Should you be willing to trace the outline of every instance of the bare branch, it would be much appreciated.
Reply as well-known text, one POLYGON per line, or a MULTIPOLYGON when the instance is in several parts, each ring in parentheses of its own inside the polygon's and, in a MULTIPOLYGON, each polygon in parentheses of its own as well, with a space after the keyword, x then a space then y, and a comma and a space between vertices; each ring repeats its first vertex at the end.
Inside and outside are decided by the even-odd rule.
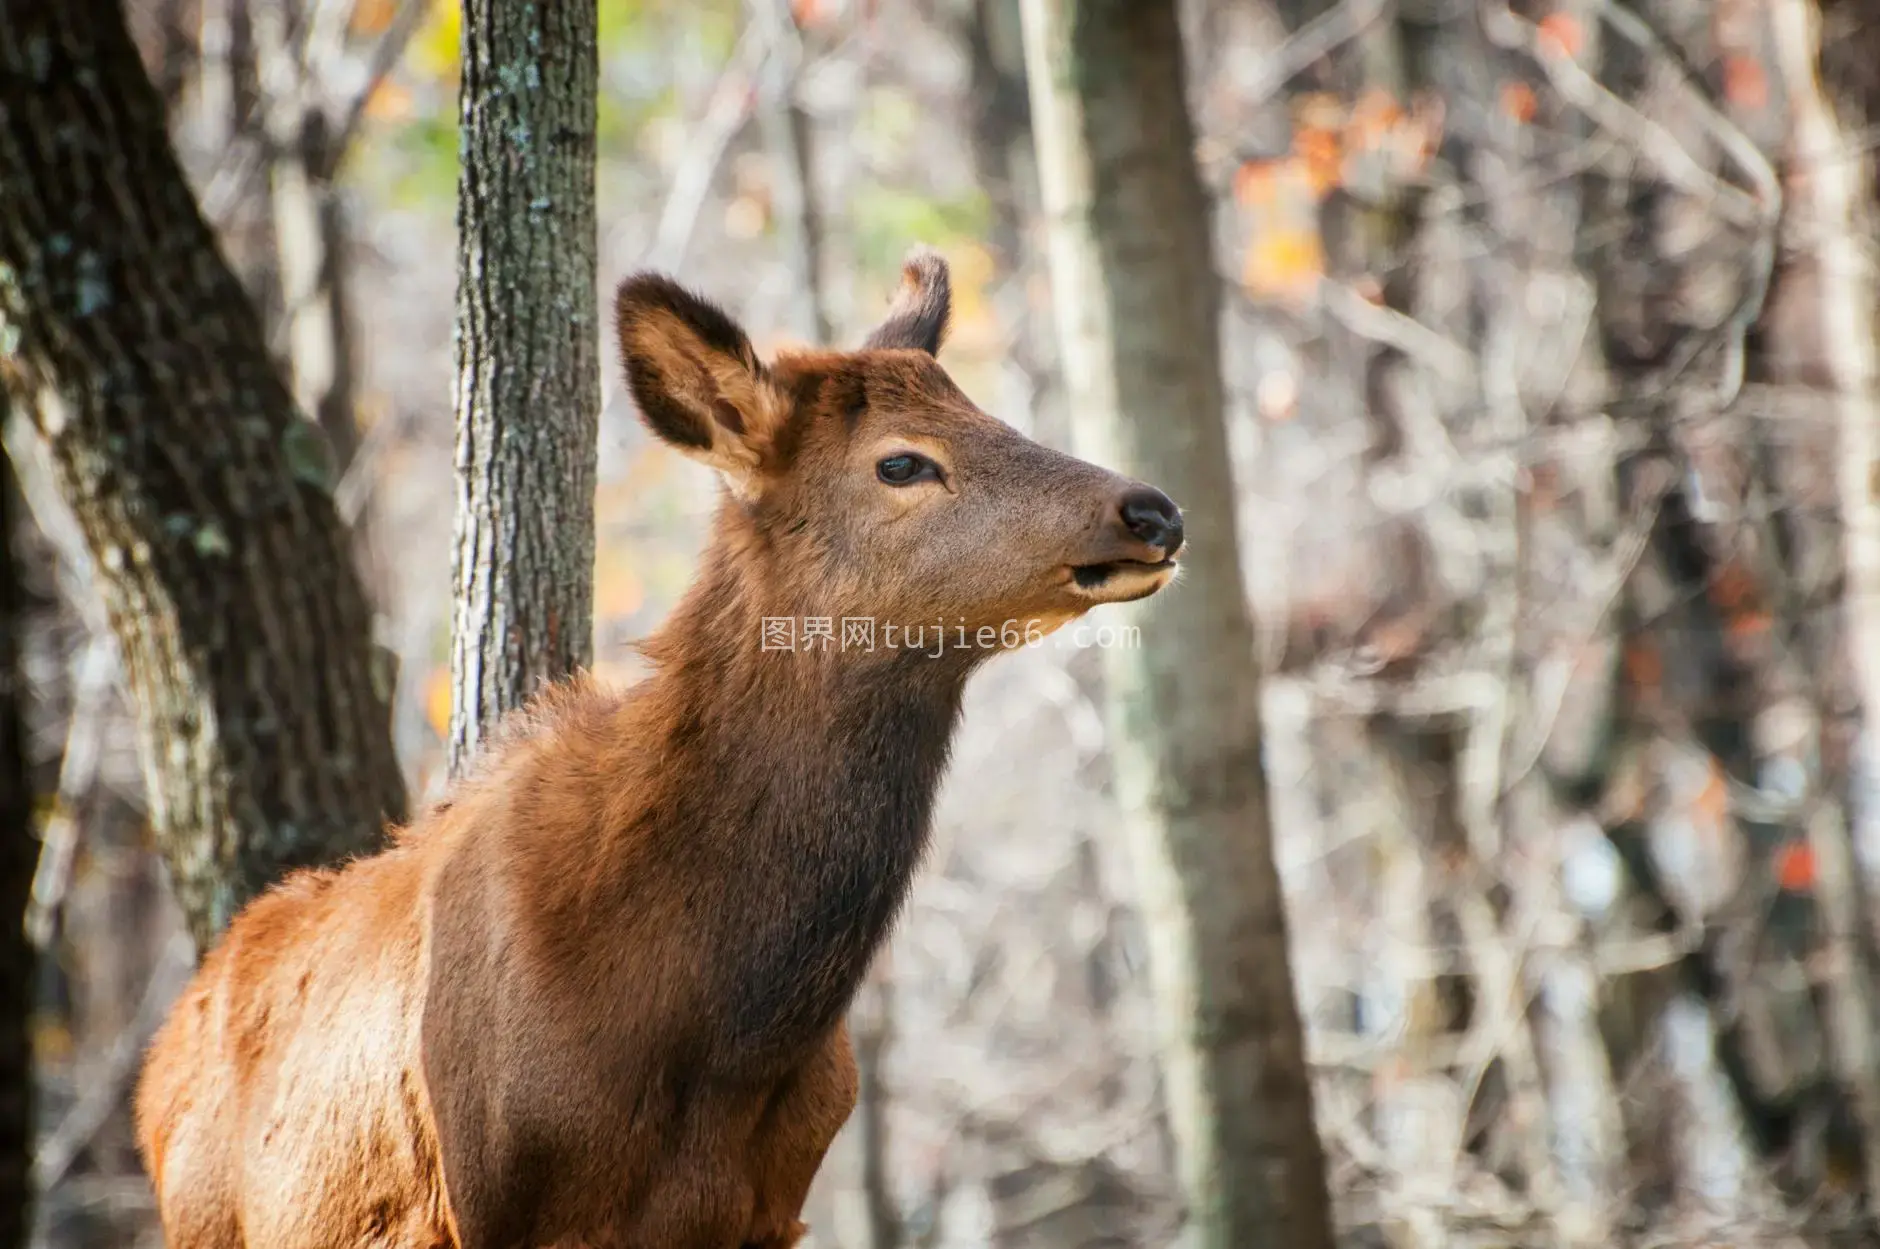
POLYGON ((671 187, 660 215, 653 242, 642 263, 648 268, 666 270, 677 268, 682 262, 719 165, 734 138, 751 116, 752 100, 750 87, 780 48, 771 23, 749 23, 744 29, 725 69, 714 87, 707 108, 683 144, 687 156, 671 178, 671 187))
POLYGON ((1393 0, 1343 0, 1290 35, 1273 53, 1246 90, 1249 99, 1255 101, 1267 99, 1294 77, 1345 44, 1357 38, 1381 19, 1392 6, 1393 0))
POLYGON ((1675 187, 1710 203, 1731 223, 1748 229, 1765 228, 1773 219, 1769 206, 1706 170, 1667 129, 1606 89, 1570 56, 1559 52, 1539 36, 1539 27, 1515 15, 1502 0, 1485 0, 1482 10, 1484 31, 1495 45, 1528 54, 1562 96, 1612 135, 1630 142, 1675 187))
POLYGON ((47 950, 55 931, 58 913, 67 891, 82 830, 79 812, 97 782, 109 706, 118 673, 115 643, 109 632, 92 634, 80 658, 74 681, 75 690, 66 744, 61 764, 54 807, 45 829, 25 920, 28 938, 38 949, 47 950))
POLYGON ((179 928, 159 957, 132 1021, 111 1045, 98 1070, 87 1075, 82 1095, 35 1151, 33 1174, 36 1189, 42 1193, 58 1185, 95 1135, 117 1109, 149 1041, 194 966, 194 948, 187 932, 179 928))

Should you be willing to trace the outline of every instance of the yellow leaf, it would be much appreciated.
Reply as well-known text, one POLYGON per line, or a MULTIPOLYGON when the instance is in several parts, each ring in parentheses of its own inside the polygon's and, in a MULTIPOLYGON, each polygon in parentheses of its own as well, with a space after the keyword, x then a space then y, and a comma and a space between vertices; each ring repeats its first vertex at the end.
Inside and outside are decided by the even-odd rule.
POLYGON ((434 0, 428 15, 414 38, 409 56, 410 62, 432 77, 454 79, 458 74, 460 58, 461 10, 458 0, 434 0))
POLYGON ((47 1064, 60 1063, 71 1059, 75 1051, 74 1040, 68 1028, 58 1019, 36 1013, 31 1024, 31 1042, 35 1058, 38 1062, 47 1064))
POLYGON ((427 679, 425 687, 425 710, 427 721, 441 738, 448 734, 453 701, 453 694, 450 669, 446 666, 434 668, 427 679))
POLYGON ((967 325, 977 325, 994 314, 987 295, 989 284, 997 277, 997 265, 989 249, 975 243, 968 242, 947 249, 951 277, 952 309, 955 321, 967 325))
POLYGON ((1286 300, 1298 300, 1314 292, 1326 265, 1322 240, 1316 228, 1281 228, 1256 232, 1250 244, 1243 267, 1242 279, 1249 292, 1257 296, 1286 300))

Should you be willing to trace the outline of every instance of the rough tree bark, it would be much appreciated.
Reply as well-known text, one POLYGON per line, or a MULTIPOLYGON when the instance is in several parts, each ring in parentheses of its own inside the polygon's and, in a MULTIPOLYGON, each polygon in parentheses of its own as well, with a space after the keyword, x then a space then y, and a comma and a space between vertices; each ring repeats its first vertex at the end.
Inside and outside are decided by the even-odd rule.
POLYGON ((1331 1221, 1299 1014, 1290 977, 1287 923, 1274 859, 1261 745, 1261 704, 1253 628, 1240 578, 1219 353, 1218 284, 1211 255, 1208 205, 1197 173, 1176 5, 1170 0, 1025 0, 1024 31, 1059 330, 1081 452, 1158 483, 1184 504, 1190 533, 1185 584, 1144 622, 1141 647, 1105 652, 1116 786, 1134 835, 1160 1020, 1166 1093, 1196 1245, 1211 1249, 1267 1244, 1324 1249, 1332 1244, 1331 1221))
POLYGON ((449 748, 453 775, 470 765, 485 729, 542 685, 591 662, 596 447, 599 407, 594 196, 597 54, 594 0, 541 6, 469 0, 463 14, 456 383, 458 496, 452 665, 454 696, 449 748))
MULTIPOLYGON (((0 1249, 23 1249, 31 1241, 34 1075, 30 1033, 36 958, 24 921, 37 859, 33 822, 33 794, 24 728, 25 679, 19 663, 19 639, 23 605, 19 572, 12 546, 17 504, 5 451, 0 448, 0 1249)), ((0 425, 4 425, 9 400, 0 388, 0 425)))
POLYGON ((12 6, 0 31, 0 366, 46 437, 60 485, 85 531, 138 710, 139 737, 155 833, 199 948, 204 948, 249 897, 297 865, 330 861, 378 845, 386 819, 403 818, 406 794, 389 732, 387 672, 372 644, 370 613, 329 494, 328 450, 318 428, 298 414, 270 360, 256 317, 203 220, 169 146, 161 103, 111 0, 73 0, 65 4, 12 6))

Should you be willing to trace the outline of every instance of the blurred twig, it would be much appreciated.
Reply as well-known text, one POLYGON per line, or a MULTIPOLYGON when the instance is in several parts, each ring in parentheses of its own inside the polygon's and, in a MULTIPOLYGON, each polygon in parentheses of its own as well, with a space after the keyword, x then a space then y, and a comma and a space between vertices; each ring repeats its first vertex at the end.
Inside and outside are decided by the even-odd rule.
POLYGON ((58 914, 66 894, 82 830, 79 814, 97 781, 109 707, 117 670, 115 644, 111 633, 92 634, 78 662, 74 679, 74 696, 54 807, 47 821, 25 921, 28 938, 41 950, 47 949, 56 930, 58 914))
POLYGON ((790 281, 790 299, 796 331, 816 344, 828 343, 833 333, 821 275, 823 224, 817 196, 812 118, 797 99, 797 78, 804 60, 804 42, 792 12, 784 0, 748 0, 753 22, 770 25, 772 38, 789 54, 771 56, 765 62, 759 124, 768 151, 773 218, 790 281))
POLYGON ((1293 78, 1340 47, 1361 35, 1386 14, 1394 0, 1345 0, 1301 27, 1275 49, 1258 75, 1245 89, 1248 100, 1259 101, 1268 98, 1293 78))
MULTIPOLYGON (((255 180, 267 166, 269 141, 261 119, 277 102, 269 99, 269 89, 278 84, 264 83, 264 91, 244 116, 234 120, 228 141, 222 144, 217 162, 202 184, 201 204, 204 217, 217 229, 227 224, 229 213, 252 192, 255 180)), ((332 101, 323 109, 329 120, 324 174, 330 175, 340 164, 358 133, 373 95, 394 69, 421 23, 428 6, 421 0, 400 0, 400 7, 367 56, 367 72, 361 86, 343 101, 332 101)), ((305 61, 308 49, 302 44, 297 76, 304 82, 312 81, 312 95, 322 95, 328 85, 309 72, 319 68, 305 61)))
POLYGON ((1405 314, 1365 298, 1348 284, 1327 278, 1319 283, 1325 309, 1358 336, 1395 349, 1428 366, 1447 381, 1457 385, 1474 385, 1478 380, 1478 371, 1474 355, 1461 345, 1405 314))
POLYGON ((1683 57, 1641 14, 1612 0, 1595 0, 1595 7, 1614 30, 1644 52, 1655 55, 1676 68, 1706 129, 1754 186, 1756 211, 1754 244, 1744 267, 1745 289, 1722 328, 1726 356, 1717 398, 1721 406, 1734 402, 1744 382, 1746 336, 1760 318, 1775 268, 1777 226, 1784 208, 1783 186, 1770 161, 1751 139, 1713 103, 1700 78, 1683 57))
POLYGON ((1515 15, 1504 0, 1486 0, 1482 7, 1482 26, 1492 44, 1525 53, 1535 61, 1560 95, 1607 131, 1632 143, 1670 184, 1709 203, 1735 225, 1752 229, 1766 226, 1769 206, 1705 169, 1670 131, 1598 82, 1569 55, 1544 39, 1538 26, 1515 15))
POLYGON ((1550 1151, 1549 1107, 1532 1032, 1530 991, 1525 982, 1523 965, 1529 941, 1504 933, 1478 883, 1461 881, 1453 899, 1455 915, 1480 982, 1476 1005, 1482 1016, 1471 1025, 1465 1046, 1465 1105, 1473 1102, 1491 1061, 1500 1056, 1508 1072, 1511 1102, 1509 1119, 1519 1142, 1530 1195, 1542 1209, 1553 1209, 1560 1200, 1560 1178, 1550 1151))
POLYGON ((42 1193, 58 1185, 101 1127, 116 1110, 147 1045, 194 964, 194 947, 188 932, 178 928, 158 958, 132 1021, 112 1044, 96 1071, 88 1074, 78 1100, 38 1146, 34 1162, 34 1185, 42 1193))
POLYGON ((356 135, 372 96, 396 66, 421 23, 429 6, 423 0, 401 0, 399 9, 368 57, 368 70, 364 84, 346 105, 336 111, 337 122, 332 129, 333 138, 332 149, 335 161, 343 159, 356 135))
POLYGON ((343 523, 352 527, 364 512, 379 481, 384 453, 396 436, 395 431, 398 421, 393 415, 388 414, 371 424, 365 431, 333 490, 334 503, 343 523))
POLYGON ((671 270, 680 266, 726 149, 752 114, 754 84, 779 46, 773 23, 747 23, 699 121, 692 127, 684 145, 685 157, 672 177, 670 190, 662 208, 652 244, 642 262, 649 268, 671 270))

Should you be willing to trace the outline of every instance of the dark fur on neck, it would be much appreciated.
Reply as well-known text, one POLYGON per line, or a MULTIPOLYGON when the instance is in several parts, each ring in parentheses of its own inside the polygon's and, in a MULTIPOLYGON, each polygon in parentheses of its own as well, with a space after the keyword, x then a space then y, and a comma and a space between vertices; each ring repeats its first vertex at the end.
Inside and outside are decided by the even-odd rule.
POLYGON ((693 779, 689 790, 668 795, 667 853, 710 856, 706 873, 724 892, 700 910, 719 1017, 710 1032, 733 1066, 762 1066, 820 1038, 842 1016, 898 913, 927 845, 934 798, 943 775, 967 677, 983 652, 949 650, 938 657, 905 649, 843 650, 839 638, 818 652, 763 650, 763 618, 827 615, 810 597, 770 592, 736 564, 737 546, 750 538, 735 505, 729 503, 698 581, 659 634, 642 648, 656 666, 646 694, 680 710, 662 741, 645 744, 662 755, 662 772, 693 779))

